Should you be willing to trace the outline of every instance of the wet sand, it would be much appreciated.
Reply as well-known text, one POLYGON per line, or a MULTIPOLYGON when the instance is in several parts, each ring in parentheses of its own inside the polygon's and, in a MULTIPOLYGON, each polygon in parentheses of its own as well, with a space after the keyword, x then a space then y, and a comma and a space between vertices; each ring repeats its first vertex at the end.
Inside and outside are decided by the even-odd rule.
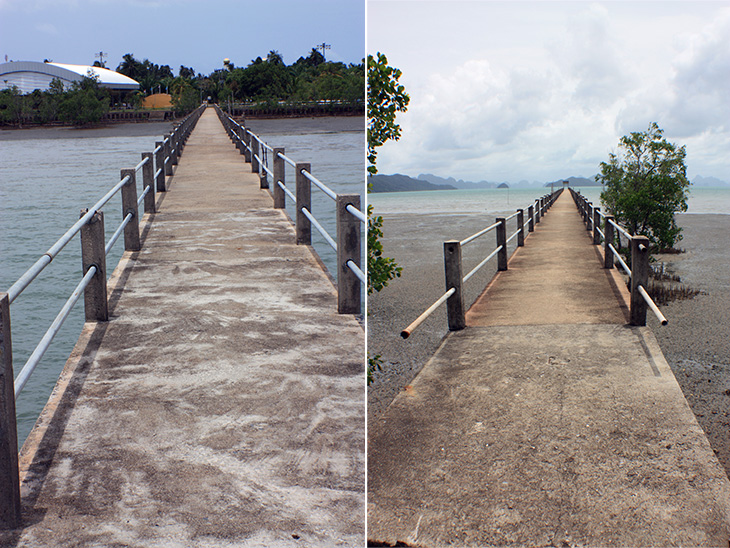
POLYGON ((683 228, 684 238, 678 246, 686 250, 684 254, 659 257, 668 271, 678 274, 684 284, 703 293, 691 299, 675 301, 661 307, 670 324, 663 327, 651 315, 649 322, 694 414, 707 435, 721 463, 730 475, 730 276, 727 271, 730 264, 730 248, 727 244, 727 235, 730 231, 730 215, 681 215, 677 221, 683 228))
MULTIPOLYGON (((684 230, 684 239, 680 244, 688 253, 662 257, 667 269, 679 275, 686 284, 704 292, 693 299, 674 302, 661 307, 670 324, 663 328, 651 317, 649 322, 674 373, 693 411, 725 469, 730 472, 730 326, 730 280, 727 274, 730 255, 726 234, 730 231, 730 215, 682 215, 677 220, 684 230)), ((445 306, 439 309, 405 341, 398 334, 444 292, 443 265, 443 240, 461 239, 492 223, 492 217, 485 219, 475 215, 402 215, 385 218, 383 242, 386 256, 393 257, 404 268, 403 275, 379 293, 369 297, 368 338, 369 355, 381 354, 384 360, 383 371, 377 372, 368 390, 368 418, 373 421, 390 403, 398 392, 407 386, 437 349, 447 331, 445 306)), ((466 287, 466 305, 470 305, 496 271, 496 262, 491 261, 480 273, 469 281, 466 287)), ((478 262, 472 252, 481 252, 475 247, 465 261, 469 269, 478 262)), ((493 245, 492 237, 488 236, 481 250, 493 245)))

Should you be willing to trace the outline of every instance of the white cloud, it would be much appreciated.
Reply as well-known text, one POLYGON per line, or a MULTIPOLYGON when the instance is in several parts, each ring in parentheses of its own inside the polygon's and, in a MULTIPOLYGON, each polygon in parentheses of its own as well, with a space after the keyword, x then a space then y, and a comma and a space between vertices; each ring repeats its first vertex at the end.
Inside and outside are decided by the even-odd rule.
POLYGON ((730 16, 717 17, 717 5, 681 3, 532 3, 452 2, 452 10, 435 4, 411 2, 388 4, 392 17, 407 22, 406 14, 417 11, 418 25, 401 29, 408 38, 398 42, 399 34, 376 40, 374 47, 381 49, 404 71, 403 81, 412 99, 408 112, 398 117, 404 131, 400 142, 387 144, 380 153, 379 170, 383 173, 398 171, 414 175, 422 172, 467 179, 547 180, 570 175, 593 175, 624 133, 646 129, 652 120, 665 129, 668 138, 688 143, 688 164, 700 161, 717 176, 729 160, 715 145, 692 157, 693 151, 709 142, 727 142, 730 116, 730 40, 730 16), (427 16, 438 22, 443 32, 433 44, 418 39, 419 48, 410 49, 419 31, 431 36, 423 22, 427 16), (454 27, 452 19, 466 21, 462 27, 454 27), (458 53, 445 59, 443 49, 458 53), (474 21, 485 21, 483 28, 475 28, 474 21), (488 21, 499 23, 489 28, 488 21))
POLYGON ((44 23, 36 25, 36 30, 45 34, 54 35, 58 35, 59 33, 57 28, 53 24, 47 23, 44 23))

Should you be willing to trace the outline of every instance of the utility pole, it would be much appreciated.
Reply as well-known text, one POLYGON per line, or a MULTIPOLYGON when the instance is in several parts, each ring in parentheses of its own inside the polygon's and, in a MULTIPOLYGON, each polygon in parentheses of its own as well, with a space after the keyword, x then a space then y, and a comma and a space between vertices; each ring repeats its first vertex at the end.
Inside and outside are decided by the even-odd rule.
POLYGON ((95 56, 99 61, 99 62, 101 68, 105 68, 105 64, 104 60, 108 55, 108 54, 102 51, 99 52, 95 54, 95 56))
POLYGON ((325 57, 325 51, 331 49, 331 45, 327 44, 324 42, 321 44, 317 45, 315 49, 320 50, 321 50, 322 55, 324 59, 325 57))

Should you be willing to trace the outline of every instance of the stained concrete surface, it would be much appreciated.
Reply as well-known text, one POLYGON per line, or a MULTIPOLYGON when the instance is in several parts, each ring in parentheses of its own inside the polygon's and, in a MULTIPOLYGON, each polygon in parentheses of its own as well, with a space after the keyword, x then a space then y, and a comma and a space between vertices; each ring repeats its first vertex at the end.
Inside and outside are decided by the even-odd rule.
POLYGON ((730 535, 730 484, 691 412, 649 329, 600 324, 592 325, 473 327, 450 335, 435 356, 368 431, 368 538, 393 543, 398 540, 417 546, 727 546, 730 535))
POLYGON ((147 225, 142 251, 126 254, 110 282, 112 320, 106 324, 87 324, 50 401, 21 453, 24 528, 0 538, 9 546, 361 546, 364 538, 365 438, 364 429, 364 334, 355 316, 337 315, 334 287, 308 247, 294 245, 294 232, 283 212, 274 210, 268 192, 259 189, 258 178, 231 144, 211 109, 197 123, 166 194, 158 195, 159 211, 147 225))

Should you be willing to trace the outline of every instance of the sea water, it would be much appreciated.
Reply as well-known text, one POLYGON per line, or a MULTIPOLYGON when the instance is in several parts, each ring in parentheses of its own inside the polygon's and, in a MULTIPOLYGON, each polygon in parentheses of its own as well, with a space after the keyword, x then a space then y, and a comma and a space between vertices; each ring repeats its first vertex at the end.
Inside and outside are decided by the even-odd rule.
MULTIPOLYGON (((372 193, 368 195, 368 203, 373 206, 376 214, 385 215, 412 214, 500 214, 521 208, 525 209, 538 198, 550 192, 550 187, 543 188, 452 190, 382 193, 372 193)), ((687 214, 730 214, 730 187, 713 188, 705 187, 691 187, 689 197, 687 214)), ((601 187, 578 187, 577 189, 589 200, 600 207, 600 199, 601 187)))
MULTIPOLYGON (((120 168, 133 168, 141 159, 140 153, 152 151, 156 141, 162 140, 162 135, 108 135, 111 130, 72 130, 54 128, 29 132, 5 130, 0 138, 0 291, 6 291, 79 217, 81 208, 89 208, 120 180, 120 168)), ((77 235, 28 288, 11 305, 13 364, 16 376, 81 278, 80 242, 77 235)), ((285 146, 287 156, 298 162, 311 162, 314 175, 337 193, 364 193, 364 131, 314 132, 303 130, 291 135, 261 135, 270 146, 285 146)), ((83 326, 83 304, 78 302, 17 400, 18 433, 19 443, 23 443, 49 396, 83 326)), ((314 214, 336 240, 334 204, 330 198, 313 188, 312 194, 314 214)), ((118 193, 104 208, 107 241, 121 220, 121 199, 118 193)), ((335 254, 313 228, 313 245, 334 277, 335 254)), ((107 258, 108 273, 114 269, 123 251, 123 238, 119 239, 107 258)), ((290 168, 287 173, 288 186, 293 187, 294 175, 290 168)), ((138 192, 141 192, 141 176, 138 176, 138 192)), ((130 133, 120 126, 119 134, 130 133)), ((293 216, 293 207, 288 203, 289 213, 293 216)))

